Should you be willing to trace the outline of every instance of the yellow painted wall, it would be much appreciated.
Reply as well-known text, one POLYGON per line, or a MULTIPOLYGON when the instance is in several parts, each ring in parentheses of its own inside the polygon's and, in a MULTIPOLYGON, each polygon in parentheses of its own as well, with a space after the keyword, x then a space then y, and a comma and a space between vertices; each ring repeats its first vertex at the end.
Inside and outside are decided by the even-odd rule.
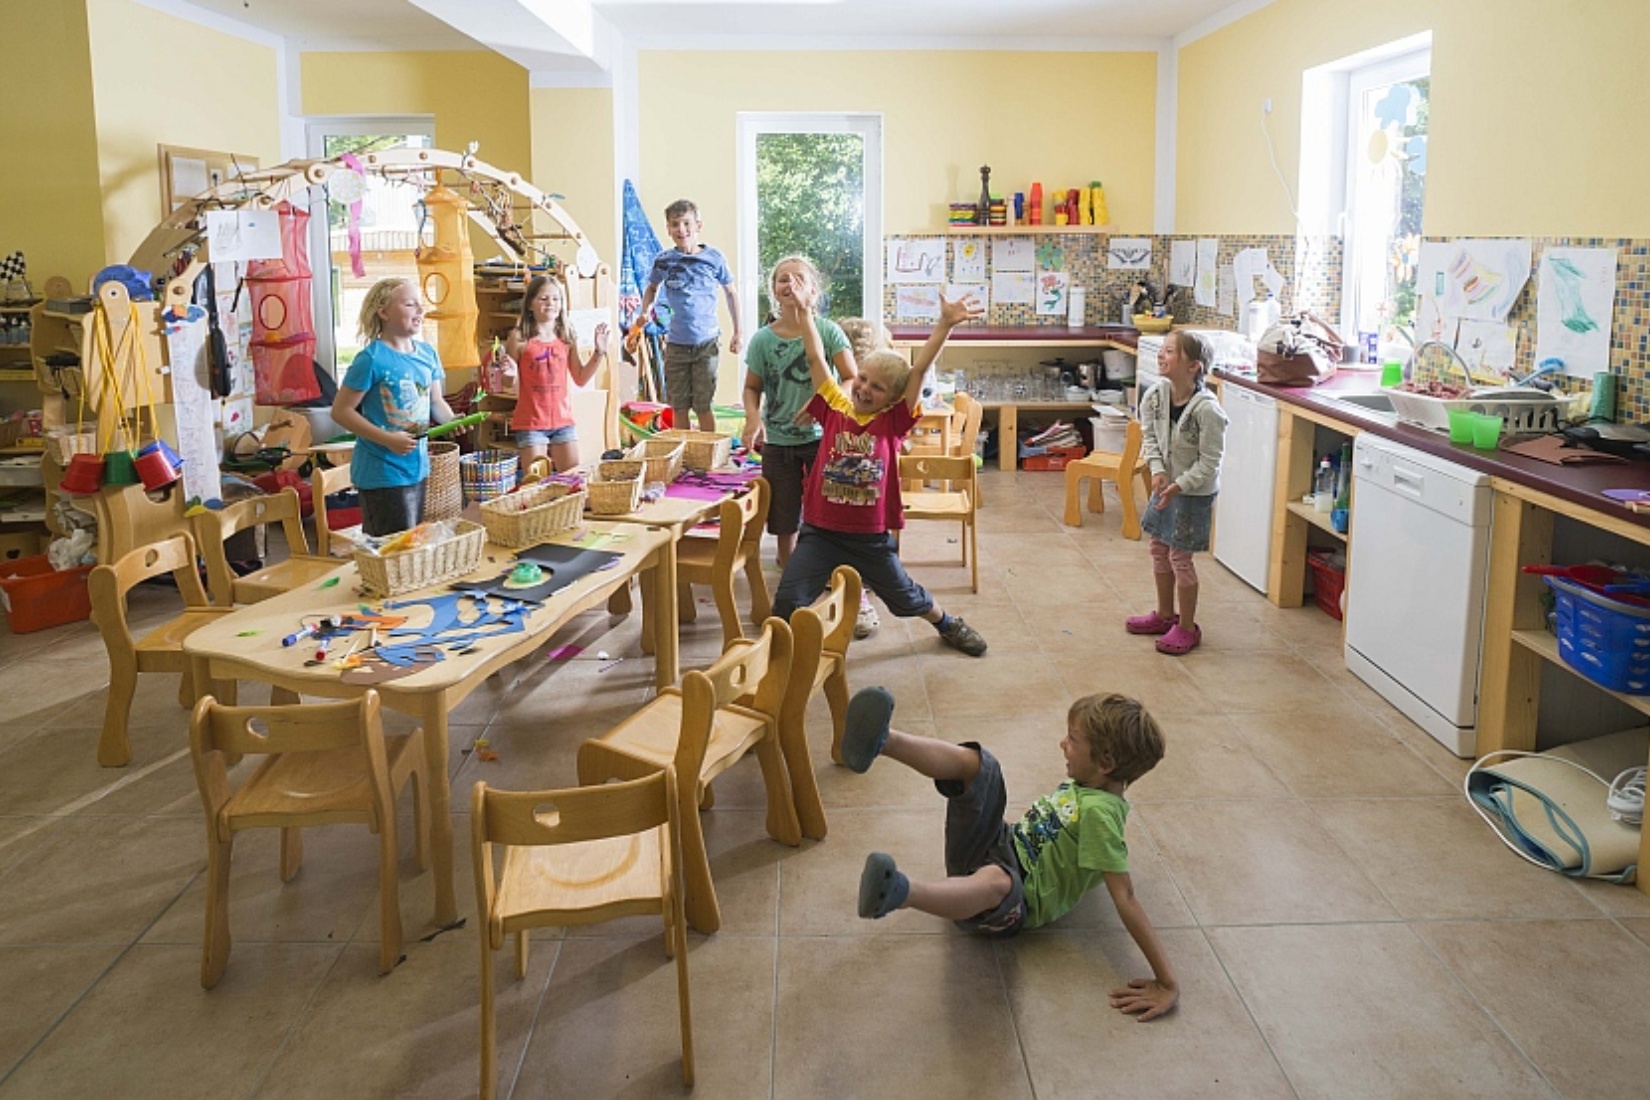
POLYGON ((104 264, 103 229, 98 186, 97 137, 93 113, 93 89, 85 6, 60 0, 52 3, 8 3, 4 24, 7 46, 5 57, 6 91, 0 91, 0 133, 4 133, 10 154, 7 172, 0 173, 0 251, 24 250, 31 280, 38 294, 47 276, 67 276, 77 288, 88 287, 91 276, 104 264))
POLYGON ((1294 223, 1260 134, 1260 103, 1267 96, 1275 102, 1271 125, 1280 167, 1292 190, 1297 186, 1302 71, 1420 31, 1433 32, 1431 130, 1424 228, 1429 235, 1553 235, 1650 236, 1650 203, 1643 198, 1650 175, 1650 114, 1644 110, 1643 67, 1650 50, 1650 6, 1639 0, 1592 0, 1564 5, 1542 0, 1440 3, 1433 0, 1280 0, 1184 48, 1179 55, 1176 228, 1179 232, 1289 233, 1294 223))
POLYGON ((124 263, 162 217, 157 145, 166 144, 248 155, 266 166, 280 161, 280 107, 277 90, 277 54, 273 48, 215 31, 127 0, 86 0, 89 22, 106 263, 124 263))
POLYGON ((533 89, 530 94, 532 131, 532 162, 529 180, 542 190, 564 196, 560 203, 579 225, 601 257, 616 273, 618 260, 618 228, 615 214, 618 185, 614 169, 613 98, 610 88, 571 88, 567 89, 533 89))

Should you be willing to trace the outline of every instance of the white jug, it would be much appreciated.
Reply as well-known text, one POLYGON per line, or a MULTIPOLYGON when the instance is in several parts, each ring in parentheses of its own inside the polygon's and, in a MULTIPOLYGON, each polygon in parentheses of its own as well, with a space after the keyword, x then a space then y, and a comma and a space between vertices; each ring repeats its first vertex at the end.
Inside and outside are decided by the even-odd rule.
POLYGON ((1281 307, 1276 298, 1270 297, 1252 300, 1247 308, 1244 329, 1244 333, 1251 342, 1258 344, 1267 329, 1281 318, 1281 307))

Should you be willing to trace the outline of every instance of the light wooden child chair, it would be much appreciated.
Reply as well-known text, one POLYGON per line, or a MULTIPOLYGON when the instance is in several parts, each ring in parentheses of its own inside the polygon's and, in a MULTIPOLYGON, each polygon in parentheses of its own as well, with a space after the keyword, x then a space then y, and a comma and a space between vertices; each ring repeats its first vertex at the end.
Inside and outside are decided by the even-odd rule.
POLYGON ((194 532, 206 564, 213 602, 221 606, 257 603, 323 578, 342 563, 325 555, 311 556, 302 524, 300 497, 295 489, 288 487, 275 494, 244 499, 219 510, 205 510, 193 516, 194 532), (279 523, 288 546, 289 558, 241 577, 230 568, 224 546, 225 541, 243 530, 279 523))
POLYGON ((103 639, 110 663, 110 681, 97 756, 101 766, 124 766, 131 760, 128 723, 139 674, 153 672, 180 673, 179 706, 192 706, 197 694, 182 645, 187 635, 233 609, 211 606, 197 570, 195 540, 181 532, 161 542, 136 547, 109 564, 96 566, 87 577, 92 619, 103 639), (127 593, 140 582, 170 572, 185 603, 181 614, 134 640, 128 621, 127 593))
POLYGON ((757 640, 736 639, 709 669, 687 671, 678 687, 667 688, 634 715, 599 738, 583 742, 577 756, 579 782, 586 787, 613 779, 632 779, 654 774, 673 762, 678 774, 687 917, 693 928, 708 935, 720 927, 720 916, 697 808, 709 805, 710 783, 753 749, 760 763, 767 794, 766 824, 769 835, 790 847, 800 845, 801 836, 780 740, 780 716, 792 660, 792 631, 782 619, 769 618, 757 640))
POLYGON ((832 757, 838 764, 849 695, 846 673, 846 654, 852 637, 862 590, 862 580, 853 568, 841 565, 834 570, 828 591, 811 606, 797 609, 789 620, 793 633, 793 662, 781 718, 781 739, 802 835, 811 839, 825 839, 827 824, 810 756, 806 732, 806 711, 813 694, 823 687, 832 715, 832 757))
POLYGON ((359 530, 358 526, 333 530, 325 504, 327 497, 353 488, 351 468, 346 464, 324 469, 317 467, 311 475, 313 517, 315 526, 317 555, 321 557, 347 556, 353 552, 354 546, 349 534, 359 530))
POLYGON ((1080 501, 1082 480, 1091 479, 1087 510, 1098 514, 1104 512, 1103 482, 1107 480, 1117 481, 1122 513, 1121 533, 1126 539, 1139 540, 1142 533, 1139 507, 1133 491, 1133 483, 1137 476, 1149 497, 1151 480, 1149 466, 1140 455, 1144 441, 1139 421, 1131 420, 1126 428, 1124 449, 1121 454, 1094 452, 1067 465, 1064 472, 1065 490, 1064 524, 1081 528, 1083 522, 1080 501))
POLYGON ((471 830, 481 954, 480 1096, 488 1100, 497 1094, 497 1064, 493 952, 503 949, 506 936, 514 935, 517 980, 526 977, 530 928, 583 925, 634 915, 660 914, 664 921, 665 954, 676 961, 684 1086, 694 1084, 690 996, 684 921, 680 808, 675 767, 667 764, 663 770, 637 780, 602 786, 532 792, 501 792, 477 781, 472 794, 471 830), (493 847, 504 848, 502 870, 495 879, 493 847))
POLYGON ((901 479, 920 487, 903 495, 904 515, 907 520, 935 520, 961 523, 962 562, 971 566, 972 592, 978 592, 977 512, 977 475, 972 456, 901 456, 899 470, 901 479), (929 489, 925 487, 928 482, 940 482, 940 489, 929 489))
POLYGON ((751 593, 751 623, 759 628, 772 611, 771 599, 761 567, 760 547, 770 501, 769 482, 757 477, 744 496, 721 503, 717 538, 686 536, 678 543, 678 585, 680 619, 691 622, 696 618, 692 588, 694 584, 708 585, 712 590, 723 629, 724 646, 743 636, 734 590, 734 578, 739 570, 744 570, 751 593))
POLYGON ((403 938, 398 894, 396 796, 413 776, 417 865, 421 871, 428 868, 430 813, 422 729, 403 736, 384 734, 378 694, 370 690, 358 700, 278 706, 230 707, 206 695, 195 707, 190 724, 190 748, 207 826, 208 852, 206 919, 201 976, 202 987, 213 988, 224 973, 230 952, 229 889, 234 834, 251 828, 281 828, 280 876, 289 882, 301 868, 303 827, 337 824, 364 824, 379 837, 379 878, 381 929, 380 970, 387 974, 400 960, 403 938), (230 789, 226 765, 242 755, 262 755, 267 758, 236 789, 230 789))

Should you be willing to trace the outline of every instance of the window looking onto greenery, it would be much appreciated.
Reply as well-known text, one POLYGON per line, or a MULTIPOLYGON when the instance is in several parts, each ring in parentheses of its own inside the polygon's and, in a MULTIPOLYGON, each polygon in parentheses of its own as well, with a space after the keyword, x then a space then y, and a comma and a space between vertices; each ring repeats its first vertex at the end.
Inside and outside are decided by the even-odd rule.
POLYGON ((757 232, 760 279, 758 286, 758 322, 765 322, 771 309, 766 276, 781 257, 798 252, 813 261, 825 278, 828 296, 821 304, 821 313, 838 320, 862 314, 865 276, 864 221, 864 137, 855 133, 767 133, 756 135, 756 178, 759 215, 757 232))
POLYGON ((1352 72, 1348 97, 1351 114, 1347 131, 1347 213, 1345 294, 1357 332, 1383 332, 1391 326, 1413 328, 1417 299, 1416 275, 1422 228, 1430 91, 1429 54, 1422 52, 1352 72))

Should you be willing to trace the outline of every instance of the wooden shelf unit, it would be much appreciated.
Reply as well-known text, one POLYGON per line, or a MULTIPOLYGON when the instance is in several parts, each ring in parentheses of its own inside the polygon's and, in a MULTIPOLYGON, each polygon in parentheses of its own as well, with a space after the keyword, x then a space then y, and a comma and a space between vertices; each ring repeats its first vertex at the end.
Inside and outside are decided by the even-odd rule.
POLYGON ((1320 512, 1314 507, 1306 505, 1298 501, 1289 501, 1286 506, 1289 512, 1305 520, 1308 524, 1329 535, 1343 543, 1347 542, 1347 536, 1334 528, 1329 513, 1320 512))
POLYGON ((989 226, 967 225, 947 226, 945 231, 948 235, 969 236, 1057 235, 1061 234, 1084 235, 1109 235, 1117 233, 1117 226, 1110 224, 1100 225, 1029 225, 989 226))

